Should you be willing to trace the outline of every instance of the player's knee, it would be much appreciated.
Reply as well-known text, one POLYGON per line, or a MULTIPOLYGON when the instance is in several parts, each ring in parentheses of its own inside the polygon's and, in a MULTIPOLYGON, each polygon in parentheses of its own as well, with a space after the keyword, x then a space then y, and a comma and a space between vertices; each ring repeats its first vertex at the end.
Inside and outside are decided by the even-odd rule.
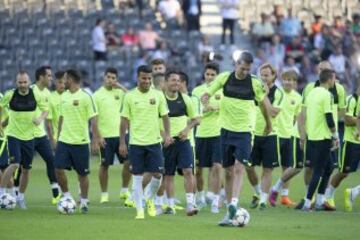
POLYGON ((271 174, 273 170, 272 168, 263 168, 263 173, 267 175, 271 174))
POLYGON ((106 163, 101 163, 100 168, 102 171, 108 171, 109 165, 105 164, 106 163))
POLYGON ((182 170, 183 172, 184 177, 191 177, 192 175, 192 169, 187 168, 182 170))
POLYGON ((225 178, 227 179, 231 179, 232 178, 234 173, 234 169, 232 168, 227 168, 225 171, 225 178))
POLYGON ((222 168, 223 167, 219 164, 214 164, 212 168, 212 171, 216 174, 220 174, 220 172, 222 168))
POLYGON ((157 179, 161 179, 162 175, 161 173, 153 173, 152 176, 157 179))

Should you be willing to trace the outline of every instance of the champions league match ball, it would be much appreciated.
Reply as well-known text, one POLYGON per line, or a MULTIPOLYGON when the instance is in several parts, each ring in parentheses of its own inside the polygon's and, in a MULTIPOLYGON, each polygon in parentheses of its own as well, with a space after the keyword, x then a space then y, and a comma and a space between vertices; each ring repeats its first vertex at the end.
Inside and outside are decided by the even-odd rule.
POLYGON ((6 193, 0 196, 0 208, 2 209, 11 210, 15 208, 16 206, 16 199, 11 195, 7 193, 6 193))
POLYGON ((237 227, 243 227, 247 225, 249 223, 250 219, 250 215, 247 210, 243 208, 239 208, 236 213, 234 219, 232 220, 232 224, 237 227))
POLYGON ((69 198, 64 198, 64 197, 60 199, 57 205, 57 210, 62 214, 69 215, 75 213, 76 209, 76 203, 73 199, 69 198))

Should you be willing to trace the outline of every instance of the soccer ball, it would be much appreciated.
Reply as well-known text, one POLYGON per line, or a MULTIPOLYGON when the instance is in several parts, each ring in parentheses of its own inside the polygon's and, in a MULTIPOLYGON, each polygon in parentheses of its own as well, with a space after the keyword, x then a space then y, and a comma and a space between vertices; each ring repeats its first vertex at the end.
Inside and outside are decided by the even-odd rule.
POLYGON ((75 213, 76 207, 76 202, 71 198, 66 198, 64 197, 60 199, 57 205, 57 209, 60 213, 65 214, 71 214, 75 213))
POLYGON ((243 208, 239 208, 236 213, 234 219, 232 220, 232 224, 235 226, 239 227, 243 227, 247 225, 249 223, 250 219, 250 215, 247 210, 243 208))
POLYGON ((6 193, 0 196, 0 208, 2 209, 11 210, 15 208, 16 206, 16 199, 11 195, 7 193, 6 193))

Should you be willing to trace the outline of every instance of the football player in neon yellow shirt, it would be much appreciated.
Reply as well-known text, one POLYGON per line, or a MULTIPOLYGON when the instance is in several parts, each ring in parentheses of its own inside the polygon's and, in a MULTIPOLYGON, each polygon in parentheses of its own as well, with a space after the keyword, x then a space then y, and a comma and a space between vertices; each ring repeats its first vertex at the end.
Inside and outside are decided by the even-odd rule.
POLYGON ((166 101, 164 95, 159 91, 151 88, 152 76, 152 71, 149 66, 143 65, 137 69, 138 82, 137 87, 127 93, 124 98, 121 114, 120 141, 119 153, 124 157, 128 154, 128 149, 125 139, 126 130, 130 128, 129 152, 129 156, 132 168, 133 180, 133 191, 132 196, 135 202, 137 212, 136 219, 144 219, 144 211, 142 203, 144 195, 143 188, 143 174, 148 171, 153 176, 149 184, 149 192, 146 200, 148 213, 151 217, 156 215, 156 210, 153 204, 153 200, 159 188, 161 182, 161 178, 164 168, 163 156, 161 146, 162 139, 160 135, 159 116, 162 117, 164 128, 164 147, 170 146, 172 140, 170 133, 170 126, 166 101))
POLYGON ((85 215, 88 211, 88 196, 89 184, 88 175, 90 172, 89 159, 90 161, 89 145, 90 141, 89 130, 89 122, 91 122, 93 136, 92 143, 93 151, 99 151, 99 146, 104 147, 105 143, 103 138, 99 134, 97 123, 97 115, 96 106, 91 95, 89 94, 80 87, 81 83, 81 76, 76 70, 70 69, 65 72, 65 83, 67 91, 63 93, 61 101, 60 110, 59 129, 58 138, 55 156, 55 165, 58 182, 63 193, 63 197, 72 199, 72 195, 69 191, 65 169, 69 170, 73 169, 77 172, 80 189, 80 211, 85 215))
POLYGON ((298 75, 295 71, 289 70, 281 74, 283 90, 285 95, 285 104, 278 117, 278 134, 284 145, 280 146, 281 157, 281 161, 285 166, 282 176, 277 181, 275 185, 271 188, 271 192, 269 197, 269 201, 272 206, 275 206, 278 193, 281 191, 281 204, 288 206, 291 206, 295 204, 288 198, 288 182, 291 178, 300 173, 303 167, 303 152, 300 148, 300 141, 297 126, 297 121, 301 112, 302 100, 301 96, 296 90, 298 75))
POLYGON ((333 115, 333 96, 328 90, 335 85, 336 76, 334 71, 329 69, 323 69, 320 74, 320 86, 311 90, 306 99, 304 107, 306 111, 304 118, 305 118, 305 130, 302 126, 300 127, 302 139, 306 134, 309 142, 310 152, 310 158, 314 165, 314 169, 308 190, 304 202, 302 209, 304 211, 309 211, 311 208, 311 201, 316 189, 317 191, 317 198, 315 204, 315 208, 319 210, 324 210, 324 195, 333 167, 332 161, 330 155, 331 151, 339 147, 339 139, 333 115))
POLYGON ((251 166, 246 167, 248 178, 254 189, 255 194, 251 204, 251 208, 255 208, 259 205, 261 211, 267 207, 267 200, 270 189, 273 169, 279 166, 279 149, 280 145, 278 135, 278 117, 283 108, 285 100, 284 99, 284 92, 275 85, 275 82, 277 74, 276 69, 270 64, 264 64, 259 69, 261 78, 264 84, 267 88, 267 95, 271 103, 270 112, 273 131, 267 135, 264 133, 265 125, 265 120, 261 112, 260 107, 257 107, 256 116, 255 134, 251 157, 251 166), (263 172, 262 170, 261 184, 260 184, 255 170, 255 166, 262 166, 263 172), (257 201, 260 196, 259 202, 257 201))
MULTIPOLYGON (((2 115, 2 121, 0 124, 2 124, 3 132, 0 133, 0 182, 1 184, 1 179, 3 172, 9 165, 9 158, 7 141, 6 132, 6 128, 5 130, 8 120, 8 108, 6 107, 7 108, 3 108, 2 115)), ((16 197, 16 193, 11 180, 8 186, 7 185, 8 191, 12 196, 16 197)), ((0 102, 2 101, 3 97, 3 96, 0 92, 0 102)))
POLYGON ((224 96, 220 102, 220 118, 223 165, 225 169, 225 188, 228 205, 228 210, 224 218, 219 224, 221 226, 232 226, 232 220, 235 216, 237 208, 238 200, 242 184, 245 165, 249 165, 250 161, 252 136, 254 130, 256 109, 254 99, 261 105, 262 113, 265 118, 264 132, 267 136, 272 130, 272 126, 269 113, 270 103, 263 85, 257 77, 250 74, 253 58, 252 54, 247 51, 243 51, 236 62, 235 71, 222 73, 217 76, 213 84, 202 97, 203 104, 207 104, 210 97, 214 95, 218 90, 223 89, 224 96))
POLYGON ((108 167, 114 163, 115 154, 117 156, 119 161, 124 164, 122 176, 122 184, 121 195, 125 201, 130 195, 128 188, 129 182, 131 178, 129 161, 121 156, 118 151, 119 147, 120 121, 120 112, 124 95, 126 94, 122 89, 113 87, 116 86, 118 74, 117 69, 113 68, 106 68, 103 79, 103 85, 95 92, 93 96, 98 112, 98 124, 101 137, 104 138, 106 144, 105 147, 100 149, 100 153, 101 162, 99 170, 99 180, 102 193, 100 203, 104 203, 109 202, 109 195, 107 190, 108 186, 108 167))
MULTIPOLYGON (((48 104, 46 104, 41 96, 30 87, 30 79, 28 75, 25 71, 20 71, 16 77, 16 84, 17 88, 6 92, 0 104, 0 122, 2 122, 1 116, 5 108, 8 108, 8 114, 9 118, 8 125, 6 129, 6 133, 8 140, 8 146, 10 161, 9 165, 4 172, 0 186, 0 195, 5 194, 5 189, 8 185, 15 171, 21 166, 22 170, 22 174, 20 180, 21 184, 19 190, 17 198, 17 202, 20 208, 26 209, 24 194, 28 185, 29 171, 31 169, 34 151, 34 141, 36 128, 43 123, 48 113, 48 104), (37 111, 38 107, 41 111, 40 115, 37 111)), ((3 132, 1 124, 0 126, 0 132, 3 132)))
MULTIPOLYGON (((210 98, 208 105, 202 105, 202 112, 203 112, 200 125, 197 127, 196 136, 196 163, 197 195, 197 206, 201 208, 206 205, 206 201, 204 188, 203 169, 209 168, 208 179, 208 187, 207 197, 211 204, 211 213, 219 213, 219 207, 221 183, 221 172, 222 168, 220 136, 220 128, 219 119, 220 101, 222 97, 222 92, 220 89, 215 95, 210 98)), ((214 80, 219 73, 219 65, 214 62, 210 62, 205 66, 204 77, 204 83, 193 89, 192 95, 200 98, 212 84, 214 80)))

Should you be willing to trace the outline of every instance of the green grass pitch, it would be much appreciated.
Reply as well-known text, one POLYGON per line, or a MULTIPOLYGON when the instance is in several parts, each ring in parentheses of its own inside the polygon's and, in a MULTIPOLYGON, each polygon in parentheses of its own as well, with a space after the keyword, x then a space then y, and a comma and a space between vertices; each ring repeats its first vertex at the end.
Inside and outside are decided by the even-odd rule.
MULTIPOLYGON (((98 161, 93 159, 90 177, 90 205, 89 214, 83 216, 79 213, 69 216, 62 215, 57 212, 56 207, 50 204, 51 192, 47 181, 44 163, 40 159, 36 159, 31 173, 29 186, 26 195, 28 210, 24 211, 17 209, 10 211, 0 211, 0 238, 6 240, 27 240, 34 239, 38 240, 77 239, 96 240, 105 239, 150 240, 154 239, 185 240, 199 239, 214 240, 248 240, 266 239, 287 240, 306 239, 327 240, 344 239, 349 240, 358 238, 360 218, 360 198, 356 201, 353 213, 344 213, 343 208, 343 190, 347 187, 360 184, 360 173, 355 173, 344 181, 336 193, 336 200, 338 211, 332 213, 328 212, 317 212, 305 213, 282 207, 270 208, 265 211, 255 210, 249 210, 249 203, 252 195, 252 190, 246 178, 243 192, 240 198, 240 205, 250 211, 251 219, 249 225, 244 228, 223 228, 217 226, 217 222, 223 217, 224 209, 217 215, 211 214, 208 208, 202 210, 197 216, 187 217, 184 212, 180 211, 174 216, 161 216, 153 218, 146 216, 145 220, 134 220, 136 210, 124 208, 122 203, 119 199, 119 192, 121 181, 119 165, 113 166, 110 172, 109 193, 111 202, 106 205, 99 205, 100 190, 97 175, 98 161)), ((304 194, 303 177, 302 173, 291 182, 290 193, 291 198, 298 201, 304 194)), ((73 194, 75 197, 78 190, 75 172, 68 172, 69 182, 73 194)), ((177 197, 184 202, 183 179, 177 176, 177 197)), ((275 170, 273 181, 278 177, 280 172, 275 170)))

